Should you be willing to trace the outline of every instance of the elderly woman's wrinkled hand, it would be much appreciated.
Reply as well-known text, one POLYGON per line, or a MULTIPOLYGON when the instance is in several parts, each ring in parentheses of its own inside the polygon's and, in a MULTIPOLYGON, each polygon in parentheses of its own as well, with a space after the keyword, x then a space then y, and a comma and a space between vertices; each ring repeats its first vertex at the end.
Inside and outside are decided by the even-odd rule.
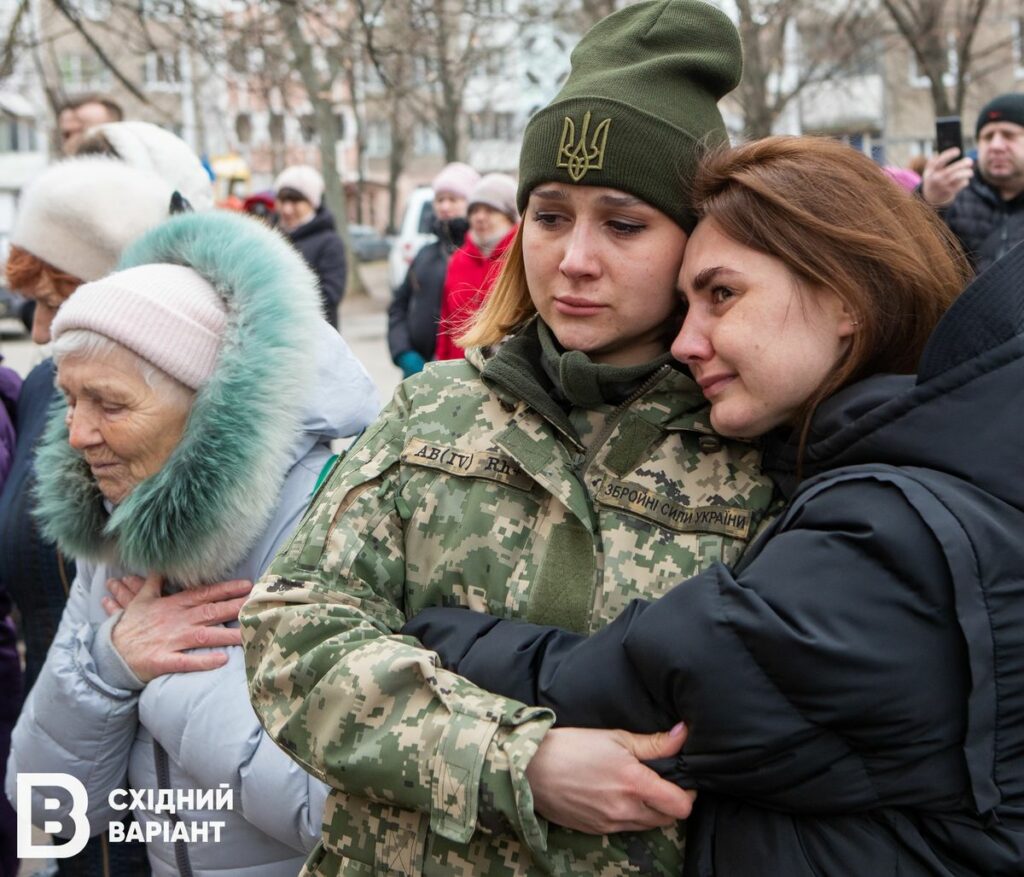
POLYGON ((642 831, 671 825, 678 820, 689 818, 696 792, 682 789, 661 777, 643 761, 673 757, 679 752, 686 738, 685 726, 678 725, 669 732, 645 735, 616 730, 573 728, 556 728, 547 733, 527 769, 536 811, 546 819, 573 830, 600 835, 626 831, 642 831))
POLYGON ((214 669, 227 663, 227 655, 222 652, 189 653, 195 648, 236 646, 241 644, 240 629, 221 626, 235 620, 253 584, 248 581, 230 581, 189 589, 167 596, 161 594, 162 578, 154 574, 143 580, 133 577, 109 582, 115 598, 105 598, 104 605, 109 613, 123 607, 124 612, 112 631, 113 646, 140 681, 147 682, 163 674, 214 669))
POLYGON ((141 576, 126 576, 121 579, 112 578, 107 580, 107 586, 110 596, 103 597, 101 603, 108 616, 126 608, 138 593, 145 581, 141 576))

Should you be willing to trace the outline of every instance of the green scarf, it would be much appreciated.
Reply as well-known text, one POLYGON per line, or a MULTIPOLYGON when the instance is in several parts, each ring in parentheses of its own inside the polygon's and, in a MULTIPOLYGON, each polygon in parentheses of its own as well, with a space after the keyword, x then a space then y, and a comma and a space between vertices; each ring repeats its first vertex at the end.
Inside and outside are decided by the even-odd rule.
POLYGON ((572 407, 591 409, 604 404, 619 405, 656 371, 673 360, 667 352, 653 361, 637 366, 621 367, 595 363, 582 351, 565 351, 545 323, 538 318, 529 323, 514 336, 503 343, 496 354, 484 366, 481 376, 485 381, 497 384, 528 405, 577 443, 580 439, 565 412, 572 407))

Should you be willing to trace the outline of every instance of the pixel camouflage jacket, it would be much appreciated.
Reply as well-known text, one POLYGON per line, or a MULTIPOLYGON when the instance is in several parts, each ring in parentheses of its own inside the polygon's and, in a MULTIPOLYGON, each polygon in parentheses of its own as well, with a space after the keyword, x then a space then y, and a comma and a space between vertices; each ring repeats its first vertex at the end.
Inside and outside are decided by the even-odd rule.
POLYGON ((437 364, 401 384, 390 406, 334 470, 297 532, 250 595, 242 619, 253 702, 266 728, 293 757, 334 787, 326 805, 324 842, 307 863, 307 872, 320 874, 525 875, 568 872, 609 875, 681 873, 682 832, 678 829, 597 838, 542 824, 534 813, 524 770, 553 719, 551 712, 491 694, 436 666, 435 655, 397 633, 407 618, 426 606, 465 605, 495 614, 594 631, 616 616, 634 596, 657 597, 680 579, 719 560, 735 561, 772 501, 771 484, 760 472, 760 451, 745 443, 723 441, 711 433, 704 399, 690 377, 666 364, 620 407, 569 411, 567 423, 555 424, 494 381, 480 351, 472 351, 467 361, 437 364))

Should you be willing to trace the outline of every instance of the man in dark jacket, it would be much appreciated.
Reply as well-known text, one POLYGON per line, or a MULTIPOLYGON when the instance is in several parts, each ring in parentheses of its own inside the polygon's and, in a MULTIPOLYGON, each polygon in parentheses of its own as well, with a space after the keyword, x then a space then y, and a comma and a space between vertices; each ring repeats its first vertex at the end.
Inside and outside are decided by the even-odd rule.
POLYGON ((1024 94, 1004 94, 994 99, 982 109, 975 125, 978 151, 977 168, 969 157, 950 161, 955 150, 948 150, 930 160, 925 169, 921 191, 925 200, 940 210, 978 272, 984 271, 1024 238, 1024 94))
POLYGON ((325 318, 333 327, 338 328, 338 309, 345 292, 347 280, 347 259, 344 245, 337 232, 334 217, 322 203, 324 184, 321 174, 313 167, 306 165, 295 165, 286 168, 277 178, 274 186, 278 208, 280 226, 317 276, 325 318))
POLYGON ((474 170, 464 163, 455 162, 447 165, 432 181, 435 222, 432 230, 438 239, 423 247, 413 260, 404 281, 395 291, 389 310, 388 340, 392 361, 401 368, 404 378, 421 371, 425 363, 433 357, 440 318, 443 289, 450 256, 463 244, 468 228, 466 216, 468 197, 480 178, 474 170))

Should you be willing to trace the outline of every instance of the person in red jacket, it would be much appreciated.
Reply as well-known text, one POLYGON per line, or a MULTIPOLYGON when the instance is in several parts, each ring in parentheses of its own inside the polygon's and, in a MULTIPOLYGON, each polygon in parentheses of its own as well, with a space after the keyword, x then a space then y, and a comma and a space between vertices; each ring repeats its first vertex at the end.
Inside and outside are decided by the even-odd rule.
POLYGON ((517 233, 519 217, 516 206, 516 181, 508 175, 493 172, 482 177, 470 195, 468 207, 469 231, 463 244, 452 256, 449 262, 443 292, 440 322, 434 360, 463 359, 464 351, 457 343, 458 336, 485 299, 499 273, 504 255, 517 233))

